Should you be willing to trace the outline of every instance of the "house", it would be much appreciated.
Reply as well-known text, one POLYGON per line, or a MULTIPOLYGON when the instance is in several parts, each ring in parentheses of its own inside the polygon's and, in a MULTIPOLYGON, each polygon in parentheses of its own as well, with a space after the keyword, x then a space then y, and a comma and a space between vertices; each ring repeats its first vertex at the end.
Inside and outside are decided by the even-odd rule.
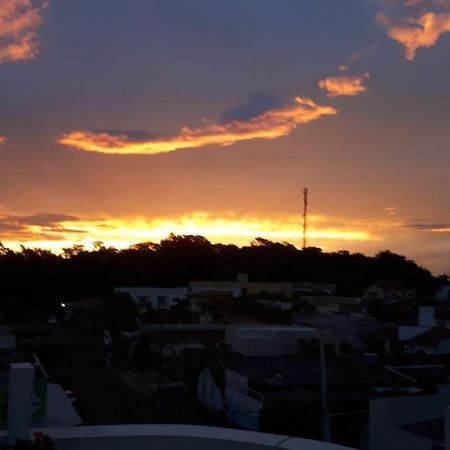
MULTIPOLYGON (((314 355, 276 356, 270 358, 257 356, 249 357, 234 353, 224 356, 213 366, 207 365, 200 371, 197 394, 200 401, 207 406, 216 410, 221 407, 223 412, 229 419, 245 429, 256 430, 261 428, 261 416, 274 405, 282 405, 284 401, 291 403, 295 401, 307 404, 319 393, 321 386, 321 371, 318 357, 314 355)), ((387 391, 395 395, 421 391, 421 379, 416 380, 398 370, 382 366, 368 365, 355 358, 327 357, 326 363, 328 375, 327 387, 328 391, 327 400, 331 409, 344 412, 350 407, 358 411, 366 409, 370 398, 385 396, 387 391)))
POLYGON ((321 283, 303 282, 301 283, 293 283, 292 290, 293 292, 302 296, 336 296, 336 284, 332 283, 321 283))
POLYGON ((397 350, 401 347, 399 336, 399 326, 396 324, 388 324, 377 328, 367 333, 363 336, 363 340, 370 351, 378 353, 389 353, 390 351, 397 350))
POLYGON ((433 328, 428 331, 413 337, 405 342, 405 349, 410 352, 428 354, 450 354, 450 330, 446 328, 433 328))
POLYGON ((421 306, 419 309, 419 325, 425 327, 450 328, 450 308, 443 306, 421 306))
MULTIPOLYGON (((229 450, 241 450, 245 449, 262 450, 276 449, 305 450, 352 450, 348 448, 328 443, 278 435, 204 426, 147 424, 135 424, 96 426, 84 426, 80 427, 42 424, 32 428, 31 418, 33 411, 33 406, 30 401, 33 390, 33 366, 27 363, 23 364, 12 364, 10 371, 11 381, 8 393, 8 421, 6 430, 0 431, 0 439, 2 443, 14 444, 18 440, 29 439, 34 436, 49 436, 59 450, 81 449, 85 450, 110 449, 127 449, 142 450, 152 448, 165 448, 173 450, 186 450, 194 448, 219 448, 229 450)), ((62 406, 59 402, 55 406, 62 406)), ((23 446, 28 447, 26 441, 23 446)))
POLYGON ((312 313, 308 314, 293 314, 293 322, 299 324, 306 326, 310 326, 323 331, 337 346, 344 341, 354 346, 358 347, 362 346, 362 336, 370 330, 375 328, 376 321, 374 319, 362 317, 359 315, 330 313, 312 313))
POLYGON ((170 309, 181 301, 187 298, 189 293, 189 289, 185 287, 116 287, 115 292, 119 294, 128 294, 139 306, 150 306, 154 309, 170 309))
POLYGON ((325 296, 318 296, 302 295, 301 299, 308 302, 315 307, 316 311, 322 313, 335 313, 347 311, 357 313, 363 314, 366 306, 362 305, 362 301, 360 297, 338 297, 333 295, 325 296))
POLYGON ((367 300, 383 300, 387 301, 404 300, 414 300, 416 297, 416 291, 411 288, 404 287, 401 282, 392 282, 380 281, 369 287, 365 289, 362 297, 367 300))
POLYGON ((436 292, 435 297, 436 300, 442 300, 440 301, 446 300, 450 300, 450 285, 444 285, 436 292))
POLYGON ((228 292, 232 292, 234 297, 263 294, 278 295, 285 298, 289 298, 292 293, 292 283, 286 282, 250 282, 247 274, 238 274, 236 280, 232 281, 190 281, 189 286, 192 293, 199 293, 203 290, 208 290, 228 292))
POLYGON ((232 351, 245 356, 277 356, 295 354, 299 348, 299 339, 307 340, 317 336, 317 329, 303 326, 277 325, 231 326, 227 328, 225 341, 230 347, 232 351))

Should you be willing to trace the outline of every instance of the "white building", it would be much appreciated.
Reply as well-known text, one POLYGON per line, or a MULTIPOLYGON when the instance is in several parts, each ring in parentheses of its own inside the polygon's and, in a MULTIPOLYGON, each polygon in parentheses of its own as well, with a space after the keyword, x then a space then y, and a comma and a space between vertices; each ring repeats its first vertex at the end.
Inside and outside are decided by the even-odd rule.
POLYGON ((364 299, 381 300, 395 301, 396 300, 412 300, 416 298, 416 290, 409 288, 405 288, 401 286, 397 283, 379 282, 365 289, 363 296, 364 299))
POLYGON ((186 299, 189 293, 189 289, 186 287, 118 287, 114 289, 116 293, 128 294, 137 304, 150 306, 154 309, 170 309, 182 300, 186 299))

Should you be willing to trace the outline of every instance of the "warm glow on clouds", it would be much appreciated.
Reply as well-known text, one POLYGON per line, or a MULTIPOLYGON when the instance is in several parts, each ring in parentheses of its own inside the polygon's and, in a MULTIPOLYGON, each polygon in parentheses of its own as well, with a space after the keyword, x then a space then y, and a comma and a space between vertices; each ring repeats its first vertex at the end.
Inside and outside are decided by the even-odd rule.
MULTIPOLYGON (((20 244, 32 247, 42 247, 57 250, 80 243, 90 249, 95 241, 102 241, 109 246, 124 248, 136 243, 150 241, 157 242, 173 233, 179 235, 202 235, 213 242, 232 243, 239 245, 247 244, 257 237, 278 241, 288 241, 300 244, 301 236, 301 216, 288 216, 265 218, 252 216, 238 217, 232 213, 226 213, 214 215, 203 212, 198 212, 177 217, 157 218, 125 218, 121 219, 109 218, 89 219, 53 214, 39 214, 28 216, 8 215, 0 216, 0 240, 7 246, 18 248, 20 244)), ((373 241, 379 238, 365 223, 351 223, 347 220, 311 215, 308 235, 311 245, 323 245, 329 242, 350 242, 373 241)))
POLYGON ((137 140, 126 134, 114 134, 106 132, 74 131, 61 137, 58 142, 84 151, 114 154, 139 154, 152 155, 174 151, 187 148, 197 148, 209 145, 228 146, 240 141, 259 139, 273 139, 290 134, 298 125, 307 123, 318 119, 323 116, 337 114, 337 110, 328 106, 322 106, 307 98, 296 97, 292 103, 285 104, 277 108, 270 109, 254 117, 249 118, 209 124, 195 128, 183 127, 178 134, 166 137, 137 140))
POLYGON ((34 58, 38 53, 39 49, 39 45, 37 33, 43 22, 42 11, 49 4, 47 0, 0 0, 0 63, 24 60, 34 58))
POLYGON ((431 47, 435 45, 443 34, 450 32, 450 0, 405 0, 402 2, 390 2, 385 5, 385 10, 381 12, 377 15, 377 21, 385 27, 388 35, 392 39, 400 43, 404 48, 406 58, 411 61, 415 58, 418 49, 431 47))
POLYGON ((2 145, 6 143, 7 141, 7 137, 5 136, 0 135, 0 145, 2 145))
POLYGON ((359 76, 343 76, 329 77, 325 79, 319 81, 319 87, 327 91, 327 95, 332 98, 339 96, 355 96, 366 92, 367 88, 364 84, 365 79, 369 78, 369 72, 359 76))

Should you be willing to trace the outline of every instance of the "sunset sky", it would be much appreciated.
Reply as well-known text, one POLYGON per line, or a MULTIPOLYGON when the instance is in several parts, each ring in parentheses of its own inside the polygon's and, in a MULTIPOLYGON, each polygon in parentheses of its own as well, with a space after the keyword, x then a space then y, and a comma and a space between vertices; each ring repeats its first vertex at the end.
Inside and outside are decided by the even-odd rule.
POLYGON ((245 244, 257 236, 301 245, 302 187, 307 186, 310 193, 309 244, 329 251, 344 249, 372 254, 385 248, 408 256, 437 274, 450 271, 450 0, 0 0, 0 241, 11 247, 25 246, 58 249, 80 243, 90 247, 95 240, 122 247, 141 241, 156 241, 170 234, 202 234, 214 242, 245 244))

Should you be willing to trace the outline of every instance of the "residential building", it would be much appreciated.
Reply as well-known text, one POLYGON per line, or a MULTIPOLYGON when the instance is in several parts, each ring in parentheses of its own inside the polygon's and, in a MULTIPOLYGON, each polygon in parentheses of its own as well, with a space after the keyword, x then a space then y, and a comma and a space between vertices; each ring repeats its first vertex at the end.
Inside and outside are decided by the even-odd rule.
MULTIPOLYGON (((235 354, 225 355, 213 364, 210 359, 200 372, 197 388, 197 394, 200 401, 211 408, 223 411, 229 419, 246 429, 255 430, 260 429, 262 415, 274 405, 282 409, 283 402, 306 404, 312 404, 317 397, 321 387, 321 373, 318 357, 311 354, 293 356, 265 357, 247 357, 235 354)), ((327 399, 330 409, 338 412, 337 416, 357 411, 361 415, 358 427, 364 428, 365 413, 370 399, 388 395, 407 395, 423 391, 423 386, 437 382, 444 383, 449 373, 448 369, 437 370, 432 374, 426 366, 422 372, 415 364, 410 368, 368 364, 357 358, 345 358, 328 356, 326 362, 328 376, 327 386, 328 392, 327 399)))
POLYGON ((436 292, 435 297, 436 300, 440 300, 442 301, 446 300, 450 300, 450 285, 444 285, 436 292))
POLYGON ((306 326, 314 327, 319 330, 325 333, 330 340, 333 341, 336 346, 345 341, 353 346, 360 347, 363 345, 362 336, 370 330, 374 329, 376 324, 376 320, 359 315, 331 313, 321 313, 299 314, 293 313, 293 322, 299 324, 306 326))
POLYGON ((443 306, 421 306, 419 309, 419 325, 425 327, 446 328, 450 328, 450 308, 443 306))
POLYGON ((404 343, 405 351, 417 353, 430 354, 450 354, 450 330, 446 328, 432 328, 430 330, 411 338, 404 343))
POLYGON ((307 340, 317 336, 317 329, 310 327, 285 325, 273 325, 235 326, 231 325, 227 328, 226 335, 226 342, 230 347, 232 351, 245 356, 278 356, 295 354, 299 349, 299 339, 307 340))
POLYGON ((96 450, 123 449, 146 450, 150 448, 164 448, 174 450, 189 450, 193 448, 201 450, 207 450, 214 448, 225 450, 266 450, 275 449, 298 450, 350 450, 349 448, 328 443, 286 436, 212 427, 185 425, 126 425, 63 427, 44 427, 32 428, 31 422, 32 408, 31 399, 34 370, 32 364, 24 364, 11 365, 11 389, 9 393, 9 410, 7 430, 0 433, 0 440, 13 444, 18 439, 30 439, 35 432, 50 436, 55 442, 58 450, 96 450))
POLYGON ((199 293, 201 290, 224 291, 234 292, 235 296, 248 295, 268 294, 273 295, 278 295, 285 298, 289 298, 292 293, 292 287, 293 283, 285 282, 257 282, 249 281, 247 274, 238 274, 235 281, 190 281, 189 285, 193 293, 199 293))
POLYGON ((383 300, 387 301, 404 300, 412 300, 416 298, 416 291, 411 288, 405 287, 399 282, 392 282, 380 281, 369 287, 365 289, 363 294, 363 298, 369 300, 383 300))
POLYGON ((119 287, 115 288, 115 293, 128 294, 138 304, 144 306, 150 306, 154 309, 170 309, 181 301, 187 298, 190 290, 186 287, 119 287))

